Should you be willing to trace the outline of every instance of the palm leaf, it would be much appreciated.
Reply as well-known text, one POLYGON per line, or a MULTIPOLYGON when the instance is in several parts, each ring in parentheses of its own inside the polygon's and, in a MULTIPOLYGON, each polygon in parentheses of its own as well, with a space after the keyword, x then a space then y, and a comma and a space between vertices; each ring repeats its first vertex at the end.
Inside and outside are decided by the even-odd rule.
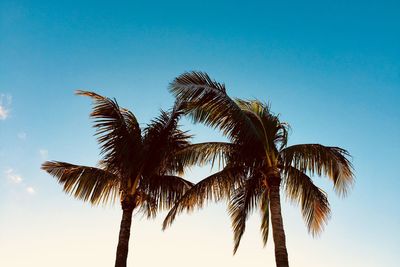
POLYGON ((63 162, 51 161, 47 161, 41 165, 43 170, 44 170, 57 179, 59 183, 63 185, 63 190, 77 198, 85 201, 89 200, 92 204, 96 205, 100 203, 106 203, 108 200, 115 201, 119 194, 119 180, 117 176, 104 170, 92 167, 75 165, 63 162))
POLYGON ((131 169, 132 162, 139 162, 138 158, 141 150, 141 131, 136 118, 131 112, 126 109, 120 108, 116 100, 114 100, 104 97, 92 92, 82 91, 79 90, 75 92, 78 95, 91 97, 94 105, 91 115, 95 122, 94 127, 97 128, 96 135, 98 135, 98 140, 101 145, 101 152, 104 156, 103 161, 111 169, 131 169))
POLYGON ((219 167, 224 166, 226 162, 230 155, 234 150, 235 145, 230 143, 222 142, 209 142, 203 143, 191 144, 178 151, 172 155, 175 161, 181 162, 182 165, 187 167, 192 166, 196 164, 202 166, 209 164, 213 167, 215 162, 218 162, 219 167))
POLYGON ((138 190, 135 193, 134 198, 136 203, 135 204, 136 207, 140 207, 140 208, 137 213, 141 213, 143 214, 148 218, 153 218, 156 216, 158 209, 158 204, 156 199, 150 195, 142 191, 138 190))
POLYGON ((184 211, 191 212, 196 208, 199 209, 203 207, 206 202, 213 201, 218 201, 224 198, 228 198, 232 189, 233 190, 240 182, 243 177, 243 170, 237 167, 232 167, 228 166, 222 170, 202 180, 186 192, 178 201, 168 213, 163 223, 163 231, 172 224, 177 214, 178 214, 184 211))
POLYGON ((263 103, 258 100, 250 100, 236 99, 235 101, 237 104, 252 122, 257 131, 259 136, 263 136, 261 142, 255 143, 255 142, 243 144, 252 149, 253 153, 262 149, 260 152, 261 157, 266 159, 268 165, 276 164, 278 159, 278 152, 276 148, 277 147, 283 148, 287 144, 288 128, 287 124, 280 122, 279 117, 271 113, 269 105, 263 103))
POLYGON ((255 177, 246 180, 242 186, 233 191, 228 206, 228 210, 231 217, 232 223, 232 227, 234 234, 234 248, 233 253, 235 254, 240 244, 241 239, 244 233, 246 225, 246 221, 248 217, 254 208, 257 207, 260 197, 260 193, 261 185, 260 180, 255 177))
POLYGON ((143 181, 143 182, 140 186, 143 191, 147 192, 148 195, 152 196, 157 204, 158 209, 161 210, 170 209, 194 184, 180 177, 171 175, 155 175, 143 181))
POLYGON ((266 246, 269 234, 269 195, 268 190, 264 190, 264 191, 261 196, 260 204, 261 218, 261 226, 260 228, 262 236, 263 245, 266 246))
POLYGON ((354 182, 352 163, 346 158, 350 156, 346 150, 338 147, 329 147, 317 144, 302 144, 288 147, 281 151, 281 156, 285 166, 292 166, 303 172, 309 171, 311 174, 324 175, 328 176, 333 182, 335 191, 341 196, 345 196, 353 184, 354 182))
POLYGON ((330 208, 326 193, 316 186, 313 183, 310 177, 293 167, 290 166, 284 169, 284 185, 287 197, 295 203, 300 203, 303 217, 306 222, 309 232, 313 235, 319 234, 323 229, 330 217, 330 208))
POLYGON ((178 121, 183 112, 181 108, 182 104, 176 103, 172 111, 168 112, 161 110, 160 115, 149 124, 144 131, 144 144, 146 155, 146 160, 145 158, 146 165, 143 172, 147 174, 162 173, 183 173, 184 166, 182 162, 176 160, 173 154, 178 151, 190 145, 189 140, 192 136, 185 131, 179 129, 178 121))
POLYGON ((183 105, 181 103, 177 102, 174 106, 172 110, 169 112, 162 110, 160 111, 160 115, 156 118, 152 120, 145 130, 145 136, 156 134, 163 132, 167 133, 175 130, 178 128, 178 124, 179 118, 183 115, 183 111, 182 109, 183 105))
POLYGON ((235 102, 226 93, 225 85, 212 80, 206 73, 200 72, 187 72, 177 77, 170 85, 170 90, 178 100, 185 103, 185 111, 190 114, 194 122, 201 122, 212 127, 221 129, 225 134, 233 140, 242 140, 247 143, 253 142, 256 140, 261 141, 261 137, 251 121, 235 102))

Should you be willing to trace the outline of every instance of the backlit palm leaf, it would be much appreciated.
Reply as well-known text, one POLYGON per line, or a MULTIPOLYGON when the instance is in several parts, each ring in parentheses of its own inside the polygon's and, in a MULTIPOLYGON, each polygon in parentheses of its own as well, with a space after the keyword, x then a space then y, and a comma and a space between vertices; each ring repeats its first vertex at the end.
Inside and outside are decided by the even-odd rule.
POLYGON ((228 210, 231 217, 232 223, 232 227, 234 234, 234 248, 233 253, 235 254, 238 248, 243 234, 245 230, 246 225, 246 221, 248 217, 251 213, 258 205, 260 197, 261 189, 261 181, 256 177, 245 180, 242 186, 233 191, 228 206, 228 210))
POLYGON ((135 198, 136 203, 135 205, 141 208, 137 211, 142 213, 148 218, 152 218, 156 216, 158 209, 157 201, 154 197, 149 195, 142 191, 138 190, 137 190, 135 194, 135 198))
POLYGON ((245 142, 249 142, 262 139, 253 124, 236 103, 226 94, 225 85, 212 80, 206 73, 200 72, 187 72, 177 77, 170 85, 170 90, 178 100, 186 104, 185 109, 190 115, 195 122, 201 122, 212 127, 221 129, 225 134, 233 140, 242 140, 245 142))
POLYGON ((210 163, 213 167, 215 162, 218 162, 218 166, 221 167, 225 165, 226 160, 229 156, 234 150, 235 145, 230 143, 220 142, 209 142, 207 143, 201 143, 193 144, 189 145, 182 149, 178 151, 172 155, 175 159, 175 161, 181 162, 185 166, 191 166, 196 165, 203 166, 210 163))
POLYGON ((268 238, 269 234, 269 227, 270 229, 269 222, 269 213, 270 215, 269 208, 269 194, 267 189, 264 189, 264 190, 261 195, 260 204, 261 224, 260 228, 262 236, 263 245, 265 246, 267 243, 268 238))
POLYGON ((352 165, 347 158, 349 154, 347 151, 338 147, 329 147, 317 144, 301 144, 288 147, 282 150, 281 155, 285 166, 292 166, 303 172, 309 171, 311 174, 324 175, 328 176, 333 182, 335 191, 341 196, 345 196, 353 184, 354 180, 352 169, 352 165))
POLYGON ((109 172, 97 168, 75 165, 63 162, 47 161, 42 165, 42 169, 46 171, 57 179, 60 184, 62 184, 65 192, 71 194, 75 197, 84 201, 89 200, 92 204, 107 203, 108 200, 114 201, 119 194, 119 181, 117 176, 109 172))
POLYGON ((179 200, 169 212, 163 223, 163 228, 164 230, 174 222, 176 215, 184 211, 190 212, 197 208, 202 208, 204 204, 210 201, 218 201, 224 198, 228 198, 232 189, 237 187, 243 177, 243 170, 236 167, 228 167, 202 180, 187 191, 179 200))
POLYGON ((313 183, 310 177, 293 167, 289 167, 284 170, 284 177, 283 179, 286 195, 292 201, 300 204, 303 217, 306 222, 309 232, 313 235, 319 234, 323 229, 330 217, 330 208, 326 193, 316 186, 313 183))
POLYGON ((143 182, 141 186, 142 190, 146 191, 149 195, 153 196, 159 210, 169 209, 186 193, 193 185, 192 183, 180 177, 171 175, 155 175, 143 182))

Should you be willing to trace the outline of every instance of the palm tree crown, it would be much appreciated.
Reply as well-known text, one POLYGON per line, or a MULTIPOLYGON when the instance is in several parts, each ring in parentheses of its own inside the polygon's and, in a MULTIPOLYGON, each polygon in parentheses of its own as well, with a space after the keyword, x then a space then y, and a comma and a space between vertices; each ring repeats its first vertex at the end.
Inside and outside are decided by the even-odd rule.
POLYGON ((120 240, 118 245, 116 266, 126 266, 126 261, 128 249, 129 232, 131 221, 132 212, 136 209, 151 217, 155 216, 158 210, 170 208, 193 184, 175 175, 183 173, 184 164, 174 153, 189 146, 190 135, 186 132, 179 130, 178 121, 182 114, 181 105, 176 104, 173 110, 169 112, 162 111, 159 117, 155 119, 142 131, 135 116, 128 110, 120 107, 115 100, 101 96, 93 92, 77 91, 78 95, 91 97, 94 105, 91 116, 94 120, 94 126, 97 130, 96 134, 101 147, 102 158, 99 162, 98 167, 90 167, 55 161, 44 162, 41 168, 57 178, 58 182, 63 186, 64 191, 79 199, 90 202, 95 205, 102 203, 112 202, 119 198, 124 213, 121 225, 120 240))
POLYGON ((190 164, 197 163, 204 164, 218 160, 225 162, 222 170, 204 179, 190 189, 171 210, 164 221, 163 229, 172 223, 178 213, 203 207, 204 203, 211 200, 227 199, 234 235, 234 254, 245 230, 246 220, 255 207, 260 209, 262 218, 261 229, 264 245, 267 241, 271 218, 274 237, 277 266, 288 266, 286 247, 280 208, 280 199, 279 192, 281 185, 289 199, 300 204, 303 217, 311 234, 316 235, 322 230, 330 215, 330 209, 326 194, 314 184, 309 175, 315 174, 328 177, 332 180, 335 191, 342 196, 346 195, 353 182, 352 166, 347 158, 349 154, 346 150, 336 147, 330 147, 317 144, 306 144, 287 146, 288 136, 288 125, 280 121, 278 117, 271 112, 269 106, 255 100, 232 99, 228 96, 224 85, 213 80, 204 72, 189 72, 178 77, 170 84, 170 89, 178 101, 185 102, 184 112, 190 116, 195 123, 200 122, 214 128, 220 129, 230 139, 229 143, 210 143, 206 145, 198 145, 195 149, 183 150, 179 153, 190 164))

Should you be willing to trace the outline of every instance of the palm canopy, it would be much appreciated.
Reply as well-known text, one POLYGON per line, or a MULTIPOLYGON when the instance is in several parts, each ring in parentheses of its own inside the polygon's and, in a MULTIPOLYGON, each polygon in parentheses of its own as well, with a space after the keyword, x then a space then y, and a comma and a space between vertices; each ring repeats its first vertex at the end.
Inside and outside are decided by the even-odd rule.
POLYGON ((309 175, 315 174, 329 177, 333 182, 334 190, 340 195, 345 196, 353 182, 352 166, 347 158, 349 154, 346 150, 336 147, 329 147, 317 144, 304 144, 287 147, 288 133, 288 125, 280 121, 278 117, 271 112, 269 106, 257 100, 251 100, 231 99, 226 92, 225 85, 212 80, 206 73, 198 72, 187 72, 178 77, 170 84, 170 90, 178 101, 186 103, 183 112, 191 117, 195 123, 202 123, 221 130, 228 137, 231 142, 208 144, 181 153, 183 159, 187 162, 192 164, 196 162, 200 164, 213 163, 217 160, 224 162, 224 167, 218 172, 204 179, 187 191, 167 215, 163 225, 164 229, 170 225, 178 214, 184 211, 191 211, 196 208, 201 208, 208 201, 228 200, 228 208, 232 221, 232 227, 234 234, 234 252, 236 252, 245 229, 246 220, 251 212, 256 208, 260 209, 262 218, 261 229, 264 245, 266 244, 269 230, 270 192, 271 187, 282 184, 287 197, 294 202, 300 204, 303 217, 311 234, 316 235, 322 230, 330 215, 330 209, 326 193, 315 185, 309 175))
POLYGON ((115 99, 104 97, 92 92, 82 91, 76 91, 78 95, 90 97, 93 101, 93 108, 91 116, 94 120, 94 126, 96 130, 97 139, 101 147, 102 158, 97 167, 90 167, 55 161, 46 161, 41 168, 56 177, 59 183, 63 185, 64 191, 79 199, 90 202, 95 205, 102 203, 112 202, 119 198, 123 206, 127 205, 133 208, 139 208, 148 216, 154 216, 159 209, 167 209, 190 188, 193 184, 175 175, 182 173, 184 169, 184 162, 173 155, 178 151, 187 148, 192 144, 188 141, 191 136, 178 128, 178 119, 182 114, 181 105, 176 104, 173 110, 168 112, 162 111, 159 117, 150 122, 145 129, 141 130, 135 115, 128 110, 120 107, 115 99))

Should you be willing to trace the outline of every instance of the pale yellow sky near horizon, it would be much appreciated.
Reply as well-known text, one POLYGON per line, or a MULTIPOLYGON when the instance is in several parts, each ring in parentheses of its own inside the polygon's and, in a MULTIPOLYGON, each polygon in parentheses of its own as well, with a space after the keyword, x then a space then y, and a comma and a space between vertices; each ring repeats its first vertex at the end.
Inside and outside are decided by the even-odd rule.
MULTIPOLYGON (((4 209, 6 213, 0 216, 0 266, 15 267, 37 266, 44 267, 90 266, 103 267, 113 266, 114 262, 121 212, 119 206, 109 207, 94 207, 63 194, 58 184, 54 180, 49 192, 40 192, 22 197, 16 194, 14 203, 9 203, 4 209), (54 203, 40 203, 46 198, 41 198, 41 194, 54 194, 54 203), (58 207, 56 203, 62 203, 62 207, 58 207)), ((272 235, 271 231, 267 247, 263 249, 259 229, 259 215, 256 211, 248 222, 247 228, 237 255, 232 256, 232 236, 229 219, 224 203, 219 204, 211 204, 206 208, 188 215, 184 214, 178 217, 173 226, 162 233, 161 224, 166 213, 161 213, 155 220, 147 220, 139 215, 133 217, 128 266, 150 266, 199 267, 210 266, 249 267, 275 266, 272 235)), ((342 222, 346 220, 345 214, 349 214, 350 207, 346 207, 346 200, 332 201, 333 216, 324 233, 319 237, 313 238, 308 234, 297 207, 292 206, 283 199, 283 212, 289 258, 291 266, 323 267, 367 267, 384 266, 385 254, 376 255, 367 241, 361 248, 358 241, 352 240, 351 229, 344 229, 342 222)), ((358 227, 351 223, 347 223, 347 227, 358 227)))
MULTIPOLYGON (((228 266, 232 267, 247 266, 275 266, 273 248, 272 235, 266 248, 262 248, 259 232, 259 219, 257 214, 250 219, 247 230, 237 254, 232 257, 232 234, 230 230, 230 222, 223 205, 217 205, 195 213, 190 216, 182 215, 171 228, 164 232, 161 231, 161 218, 148 221, 137 216, 133 221, 128 266, 170 266, 179 267, 228 266)), ((94 209, 87 205, 82 205, 65 212, 54 210, 46 216, 33 218, 31 214, 24 219, 22 214, 14 214, 8 218, 15 221, 14 227, 2 232, 0 239, 0 258, 3 266, 14 267, 39 266, 43 267, 95 266, 100 267, 113 266, 117 239, 120 215, 118 209, 100 208, 94 209)), ((378 258, 373 251, 352 247, 351 237, 341 236, 340 226, 333 222, 320 238, 314 239, 308 235, 300 218, 292 209, 286 209, 285 218, 288 251, 291 266, 330 267, 338 266, 361 267, 385 266, 380 262, 376 262, 378 258)))

